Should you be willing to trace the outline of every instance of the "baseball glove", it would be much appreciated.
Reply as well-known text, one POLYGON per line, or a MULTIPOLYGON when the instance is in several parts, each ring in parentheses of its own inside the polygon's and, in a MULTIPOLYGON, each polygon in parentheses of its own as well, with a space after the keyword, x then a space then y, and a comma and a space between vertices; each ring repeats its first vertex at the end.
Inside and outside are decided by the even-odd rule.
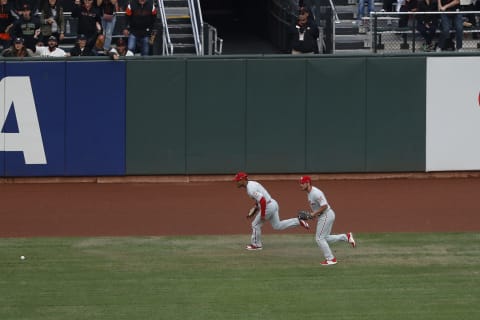
POLYGON ((248 210, 247 218, 249 218, 253 216, 259 211, 259 207, 257 206, 252 207, 249 211, 248 210))
POLYGON ((308 212, 304 210, 302 210, 298 212, 298 216, 297 214, 298 219, 303 220, 309 220, 313 218, 312 215, 308 212))

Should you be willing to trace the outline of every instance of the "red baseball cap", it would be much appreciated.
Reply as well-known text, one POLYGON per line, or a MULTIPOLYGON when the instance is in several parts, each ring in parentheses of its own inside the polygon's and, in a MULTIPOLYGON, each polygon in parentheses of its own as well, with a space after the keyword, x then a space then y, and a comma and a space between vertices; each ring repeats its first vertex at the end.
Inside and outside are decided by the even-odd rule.
POLYGON ((239 181, 248 177, 247 173, 243 172, 239 172, 235 175, 234 180, 235 181, 239 181))
POLYGON ((307 183, 311 183, 311 179, 310 176, 302 176, 300 179, 300 183, 303 184, 307 183))

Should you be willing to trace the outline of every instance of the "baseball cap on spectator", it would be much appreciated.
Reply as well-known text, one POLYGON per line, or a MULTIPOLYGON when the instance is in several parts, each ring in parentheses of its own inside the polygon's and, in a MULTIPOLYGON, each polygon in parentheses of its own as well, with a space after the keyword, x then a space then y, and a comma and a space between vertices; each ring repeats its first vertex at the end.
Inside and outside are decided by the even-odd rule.
POLYGON ((87 38, 84 34, 80 34, 78 37, 78 40, 87 40, 87 38))
POLYGON ((48 39, 48 41, 52 41, 52 40, 56 42, 57 42, 57 38, 56 37, 52 35, 52 37, 51 35, 48 39))
POLYGON ((125 40, 123 38, 119 38, 116 43, 117 46, 126 46, 125 40))
POLYGON ((311 183, 311 179, 310 176, 302 176, 300 179, 300 183, 303 184, 307 183, 311 183))
POLYGON ((22 43, 23 44, 24 43, 24 39, 20 37, 16 37, 18 38, 15 38, 14 43, 22 43))
POLYGON ((247 173, 243 172, 239 172, 235 175, 234 180, 235 181, 239 181, 247 178, 248 177, 247 173))

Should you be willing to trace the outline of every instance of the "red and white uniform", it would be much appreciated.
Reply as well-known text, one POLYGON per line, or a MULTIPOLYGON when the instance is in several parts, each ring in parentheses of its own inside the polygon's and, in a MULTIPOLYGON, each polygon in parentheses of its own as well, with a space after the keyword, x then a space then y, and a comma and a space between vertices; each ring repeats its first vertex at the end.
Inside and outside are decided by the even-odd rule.
POLYGON ((335 220, 335 213, 330 207, 324 194, 321 190, 314 186, 312 186, 311 190, 308 194, 308 201, 313 212, 319 209, 322 205, 327 205, 327 208, 318 217, 315 240, 322 251, 326 259, 329 260, 333 259, 334 257, 330 248, 329 243, 335 243, 333 242, 343 241, 348 242, 348 238, 346 234, 331 235, 332 226, 335 220))
POLYGON ((247 195, 256 201, 257 205, 260 209, 260 211, 252 221, 252 229, 251 244, 252 244, 258 247, 262 247, 261 234, 261 228, 266 220, 270 221, 272 227, 276 230, 282 230, 300 225, 299 220, 296 218, 287 219, 281 221, 279 215, 279 207, 277 202, 273 199, 265 188, 259 183, 255 181, 249 180, 246 186, 247 195))

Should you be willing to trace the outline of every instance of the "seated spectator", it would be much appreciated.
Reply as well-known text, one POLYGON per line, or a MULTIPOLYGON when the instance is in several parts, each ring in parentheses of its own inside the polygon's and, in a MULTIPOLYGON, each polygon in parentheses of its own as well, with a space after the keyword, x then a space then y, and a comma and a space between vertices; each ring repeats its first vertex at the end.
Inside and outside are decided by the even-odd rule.
MULTIPOLYGON (((472 0, 460 0, 460 10, 464 12, 475 11, 474 1, 472 0)), ((467 13, 464 15, 467 19, 463 22, 463 26, 467 28, 472 28, 470 27, 476 26, 475 15, 471 13, 467 13)))
POLYGON ((104 47, 105 36, 103 34, 99 34, 97 38, 93 48, 92 47, 92 51, 93 55, 98 56, 104 56, 108 55, 107 49, 106 51, 104 47))
POLYGON ((40 31, 40 22, 38 18, 31 15, 31 7, 27 4, 25 4, 22 11, 22 15, 15 23, 13 32, 16 37, 20 37, 24 39, 25 46, 35 52, 35 47, 38 41, 38 35, 36 35, 36 30, 40 31))
POLYGON ((80 36, 79 34, 77 41, 75 45, 70 51, 69 55, 72 56, 92 56, 96 55, 87 47, 87 38, 85 35, 81 34, 80 36))
POLYGON ((319 31, 317 26, 312 20, 308 21, 308 15, 305 11, 301 11, 298 17, 297 23, 291 29, 291 54, 305 54, 318 52, 318 45, 317 40, 319 35, 319 31))
POLYGON ((12 13, 12 7, 8 0, 0 0, 0 46, 4 49, 9 48, 11 44, 11 37, 10 33, 14 24, 16 17, 12 13))
POLYGON ((42 57, 63 57, 67 56, 66 52, 62 49, 58 47, 58 42, 56 37, 51 35, 48 39, 47 46, 36 46, 36 54, 42 57))
POLYGON ((138 44, 141 49, 141 55, 145 56, 149 55, 150 49, 150 37, 152 34, 157 12, 155 6, 151 0, 133 0, 128 5, 125 11, 127 19, 127 27, 124 31, 124 36, 128 37, 128 49, 135 53, 138 44))
POLYGON ((102 33, 101 18, 101 14, 100 10, 97 6, 93 4, 93 0, 84 0, 83 5, 80 0, 75 0, 75 5, 72 12, 72 17, 78 18, 78 23, 77 34, 84 34, 87 38, 87 45, 90 49, 94 46, 98 35, 102 33))
MULTIPOLYGON (((433 42, 434 37, 435 37, 438 24, 438 15, 432 14, 419 15, 415 17, 417 17, 417 29, 422 36, 424 38, 425 42, 423 46, 423 50, 429 52, 435 49, 433 42)), ((438 4, 436 0, 420 0, 418 4, 417 12, 432 12, 437 11, 438 4)))
POLYGON ((46 43, 49 37, 53 35, 54 36, 61 41, 64 39, 65 27, 65 23, 63 11, 63 7, 59 4, 57 0, 49 0, 42 6, 40 14, 41 32, 41 36, 40 40, 42 43, 46 43))
MULTIPOLYGON (((463 23, 463 27, 466 28, 474 28, 477 26, 476 15, 471 11, 479 11, 480 1, 478 0, 460 0, 460 4, 461 10, 462 11, 466 13, 464 15, 466 19, 463 23)), ((472 38, 474 39, 478 39, 478 32, 472 32, 472 38)))
POLYGON ((12 46, 2 51, 2 56, 5 57, 33 57, 34 55, 33 51, 25 47, 23 38, 16 38, 14 41, 12 46))
POLYGON ((116 43, 116 48, 113 48, 109 51, 109 55, 113 58, 111 59, 117 60, 120 58, 118 57, 127 56, 134 56, 133 52, 127 49, 125 40, 123 38, 119 38, 116 43))
MULTIPOLYGON (((452 25, 455 29, 455 48, 457 51, 461 51, 463 44, 463 18, 461 13, 453 14, 446 14, 444 13, 440 15, 441 31, 438 44, 437 51, 448 50, 448 39, 450 39, 450 30, 452 29, 452 25)), ((460 9, 460 0, 438 0, 438 11, 443 12, 455 12, 460 9)))
MULTIPOLYGON (((399 12, 416 12, 418 4, 417 5, 417 0, 404 0, 402 4, 400 5, 399 12)), ((414 16, 408 15, 400 15, 399 20, 398 26, 401 28, 404 28, 408 26, 408 20, 414 16)))

